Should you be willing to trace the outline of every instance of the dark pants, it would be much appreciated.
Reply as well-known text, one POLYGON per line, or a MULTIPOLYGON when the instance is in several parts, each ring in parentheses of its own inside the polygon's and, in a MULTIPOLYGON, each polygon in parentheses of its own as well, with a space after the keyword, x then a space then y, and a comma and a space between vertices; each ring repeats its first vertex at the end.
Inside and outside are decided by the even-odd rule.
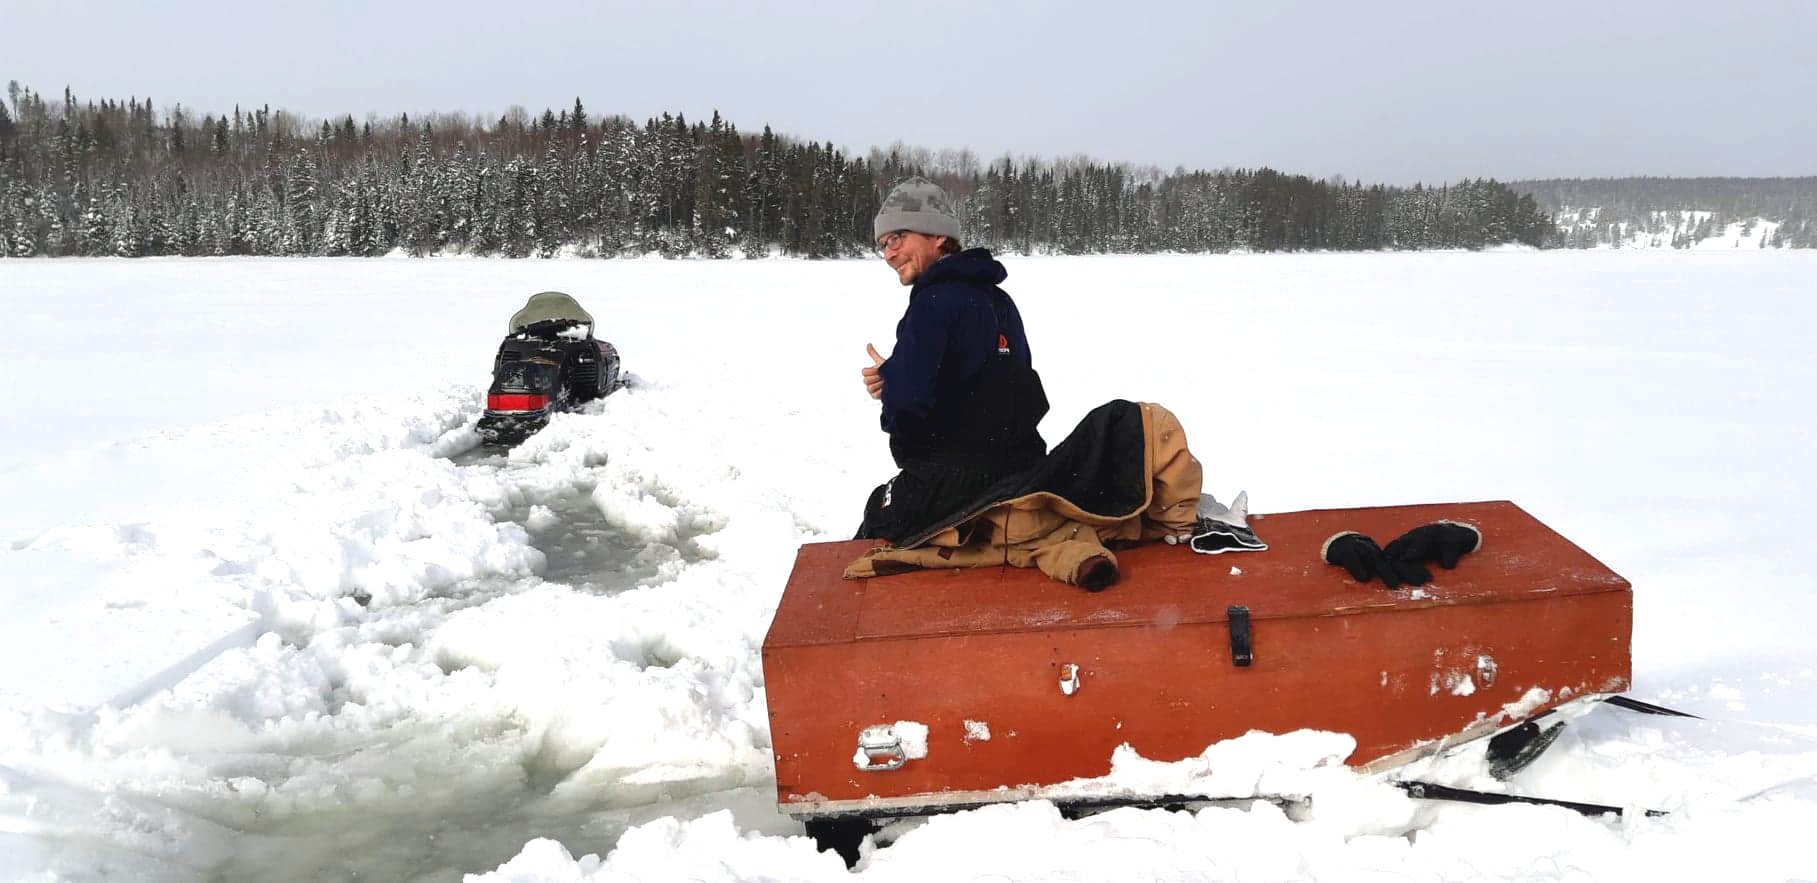
POLYGON ((918 536, 949 519, 962 514, 962 510, 983 498, 996 482, 1041 459, 1037 451, 1028 461, 991 469, 931 462, 905 464, 896 476, 873 490, 865 506, 863 521, 855 539, 882 539, 899 546, 904 539, 918 536))

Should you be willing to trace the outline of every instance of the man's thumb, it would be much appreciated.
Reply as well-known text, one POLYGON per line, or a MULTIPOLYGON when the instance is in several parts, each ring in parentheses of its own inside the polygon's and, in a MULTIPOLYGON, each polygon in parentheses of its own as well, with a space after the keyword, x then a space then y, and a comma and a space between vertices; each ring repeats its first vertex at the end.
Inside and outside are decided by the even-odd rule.
POLYGON ((874 361, 875 365, 881 365, 885 360, 876 350, 872 344, 867 343, 867 352, 874 361))

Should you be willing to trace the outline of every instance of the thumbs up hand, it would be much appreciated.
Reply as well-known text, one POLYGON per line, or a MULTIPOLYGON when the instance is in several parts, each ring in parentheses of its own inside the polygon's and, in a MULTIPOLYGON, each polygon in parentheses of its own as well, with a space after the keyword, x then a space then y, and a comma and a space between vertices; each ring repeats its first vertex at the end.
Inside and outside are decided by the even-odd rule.
POLYGON ((867 351, 874 364, 863 368, 861 372, 868 394, 874 399, 880 399, 883 391, 884 383, 880 373, 880 368, 885 360, 875 349, 873 345, 867 343, 867 351))

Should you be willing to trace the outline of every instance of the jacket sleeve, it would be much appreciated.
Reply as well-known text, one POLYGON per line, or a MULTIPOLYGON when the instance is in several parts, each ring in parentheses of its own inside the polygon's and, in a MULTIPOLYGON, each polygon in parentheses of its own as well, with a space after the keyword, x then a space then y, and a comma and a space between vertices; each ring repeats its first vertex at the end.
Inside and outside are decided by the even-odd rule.
POLYGON ((935 401, 936 382, 952 331, 953 319, 950 308, 950 297, 943 297, 939 288, 931 288, 913 299, 898 326, 894 349, 880 369, 884 384, 881 421, 884 431, 891 432, 910 426, 930 413, 935 401))

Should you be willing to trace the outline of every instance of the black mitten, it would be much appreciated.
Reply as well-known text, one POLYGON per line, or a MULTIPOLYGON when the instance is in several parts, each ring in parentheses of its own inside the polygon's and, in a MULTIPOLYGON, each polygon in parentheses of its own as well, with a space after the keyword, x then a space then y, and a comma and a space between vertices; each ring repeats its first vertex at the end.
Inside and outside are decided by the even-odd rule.
POLYGON ((1320 555, 1327 563, 1343 567, 1360 583, 1366 583, 1378 577, 1389 589, 1398 588, 1401 584, 1422 585, 1431 580, 1429 572, 1417 562, 1409 562, 1392 559, 1369 537, 1353 531, 1338 533, 1327 540, 1320 555))
POLYGON ((1440 521, 1414 528, 1388 544, 1382 551, 1388 558, 1397 563, 1418 562, 1435 562, 1446 569, 1454 568, 1461 557, 1480 548, 1482 538, 1479 530, 1472 525, 1449 521, 1440 521))

